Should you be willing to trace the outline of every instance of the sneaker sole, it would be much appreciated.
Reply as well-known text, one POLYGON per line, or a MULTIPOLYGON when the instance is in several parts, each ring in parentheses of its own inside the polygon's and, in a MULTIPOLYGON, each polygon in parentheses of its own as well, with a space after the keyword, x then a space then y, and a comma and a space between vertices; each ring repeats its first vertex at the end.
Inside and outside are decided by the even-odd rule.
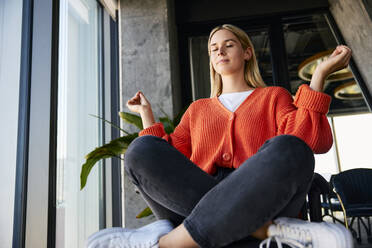
POLYGON ((342 245, 336 247, 344 248, 342 247, 348 248, 352 248, 354 247, 353 238, 349 230, 348 230, 343 226, 337 223, 329 223, 325 222, 327 225, 334 229, 337 233, 338 237, 344 241, 342 245))
POLYGON ((86 242, 88 248, 92 248, 92 244, 104 237, 108 235, 126 231, 130 229, 118 227, 112 227, 114 228, 109 228, 101 230, 95 233, 88 237, 87 241, 86 242))
POLYGON ((341 225, 341 227, 335 224, 325 222, 319 223, 303 221, 303 220, 281 217, 282 220, 276 223, 280 225, 283 220, 283 224, 287 226, 292 224, 294 228, 298 228, 304 230, 316 229, 319 231, 314 232, 310 232, 313 237, 313 247, 316 248, 331 247, 344 248, 353 248, 352 242, 348 236, 349 233, 345 231, 341 225), (329 232, 333 234, 334 239, 331 237, 325 241, 323 235, 320 235, 320 233, 325 233, 329 232), (319 246, 318 240, 322 240, 322 242, 329 242, 327 243, 322 243, 322 247, 319 246))
POLYGON ((123 233, 136 230, 136 232, 139 231, 143 231, 145 232, 149 230, 160 229, 164 229, 164 235, 169 232, 174 228, 172 223, 168 220, 159 220, 154 222, 137 229, 132 229, 117 227, 110 228, 99 231, 93 234, 87 239, 87 243, 86 243, 88 248, 98 248, 101 243, 105 243, 102 241, 107 241, 112 240, 116 238, 115 235, 117 233, 123 233))

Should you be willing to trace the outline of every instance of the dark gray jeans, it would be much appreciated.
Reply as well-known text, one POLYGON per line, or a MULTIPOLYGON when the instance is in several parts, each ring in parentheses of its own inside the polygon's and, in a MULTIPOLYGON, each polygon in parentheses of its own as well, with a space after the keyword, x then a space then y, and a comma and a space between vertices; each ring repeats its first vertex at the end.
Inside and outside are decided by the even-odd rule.
POLYGON ((266 141, 255 155, 249 158, 236 169, 218 167, 217 173, 210 175, 206 173, 166 141, 158 137, 147 135, 136 138, 129 146, 124 157, 125 169, 132 182, 137 186, 143 197, 158 219, 168 219, 173 222, 175 226, 183 223, 194 240, 203 248, 216 247, 258 247, 259 241, 249 235, 268 221, 280 216, 297 217, 304 202, 312 178, 314 167, 314 156, 312 151, 304 141, 292 135, 280 135, 266 141))

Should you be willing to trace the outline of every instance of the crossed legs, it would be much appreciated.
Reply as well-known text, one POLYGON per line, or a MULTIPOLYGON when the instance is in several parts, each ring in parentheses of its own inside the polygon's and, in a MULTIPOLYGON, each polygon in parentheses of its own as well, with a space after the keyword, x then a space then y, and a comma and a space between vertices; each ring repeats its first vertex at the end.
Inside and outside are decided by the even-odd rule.
POLYGON ((246 160, 239 168, 232 171, 222 178, 207 174, 181 153, 164 140, 154 136, 142 136, 132 142, 125 155, 125 168, 132 181, 139 189, 143 197, 158 219, 168 219, 177 227, 171 232, 160 239, 160 247, 165 247, 172 242, 172 247, 223 247, 233 243, 253 242, 252 235, 260 237, 271 220, 279 216, 296 217, 304 201, 313 174, 314 164, 314 158, 311 149, 299 138, 289 135, 281 135, 268 140, 255 155, 246 160), (183 246, 177 244, 181 240, 183 246))

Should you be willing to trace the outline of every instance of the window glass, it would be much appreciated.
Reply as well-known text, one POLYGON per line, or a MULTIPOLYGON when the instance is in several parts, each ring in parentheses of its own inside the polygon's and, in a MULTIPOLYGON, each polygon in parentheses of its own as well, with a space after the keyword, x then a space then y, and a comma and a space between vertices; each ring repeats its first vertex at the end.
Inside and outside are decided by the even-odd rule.
POLYGON ((336 135, 339 155, 340 159, 340 167, 342 171, 355 168, 372 168, 372 162, 370 142, 372 139, 372 132, 370 129, 372 126, 372 116, 371 112, 366 114, 361 114, 344 116, 334 117, 334 126, 336 131, 336 135))
POLYGON ((11 247, 12 245, 15 182, 17 147, 18 118, 19 96, 19 89, 21 54, 22 20, 22 0, 1 0, 0 3, 0 110, 1 119, 0 126, 0 135, 1 139, 0 148, 0 166, 1 170, 0 177, 0 197, 1 201, 0 208, 0 247, 11 247))
MULTIPOLYGON (((295 94, 298 88, 302 84, 309 84, 313 73, 318 63, 327 58, 337 45, 336 41, 323 15, 308 16, 286 19, 283 25, 283 29, 286 49, 288 62, 288 68, 290 76, 290 85, 292 94, 295 94)), ((324 86, 324 92, 332 96, 332 100, 328 116, 351 114, 367 112, 369 112, 360 89, 353 76, 349 67, 330 75, 326 80, 324 86)))
POLYGON ((80 176, 81 166, 85 161, 84 156, 100 144, 100 128, 98 120, 89 114, 100 115, 99 78, 99 53, 98 26, 99 22, 98 13, 98 4, 96 0, 61 0, 59 55, 58 115, 57 132, 57 175, 56 248, 74 248, 84 247, 85 241, 88 236, 100 228, 100 204, 102 183, 100 166, 95 166, 89 176, 86 187, 80 192, 80 176))
MULTIPOLYGON (((368 153, 366 150, 366 142, 368 139, 368 127, 363 123, 367 123, 370 115, 366 115, 369 111, 360 89, 354 78, 349 67, 332 74, 326 80, 324 86, 324 92, 332 97, 330 109, 327 115, 336 138, 332 147, 328 153, 324 154, 315 155, 316 160, 315 171, 322 174, 328 179, 331 174, 335 174, 342 170, 353 168, 360 166, 365 166, 368 153)), ((290 91, 294 95, 300 85, 310 83, 312 75, 317 65, 323 60, 327 58, 336 47, 337 43, 328 24, 327 23, 324 16, 320 15, 304 16, 284 19, 283 30, 288 62, 288 67, 290 78, 290 91)))

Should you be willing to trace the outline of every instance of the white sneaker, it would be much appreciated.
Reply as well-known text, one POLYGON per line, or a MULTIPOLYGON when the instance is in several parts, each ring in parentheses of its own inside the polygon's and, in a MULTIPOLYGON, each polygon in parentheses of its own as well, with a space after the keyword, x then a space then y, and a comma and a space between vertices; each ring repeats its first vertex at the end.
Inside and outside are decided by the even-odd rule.
POLYGON ((88 248, 158 248, 160 244, 158 244, 160 237, 170 232, 174 227, 172 223, 168 220, 159 220, 152 223, 137 229, 130 229, 117 227, 105 229, 97 232, 93 234, 87 239, 86 246, 88 248))
POLYGON ((269 248, 272 240, 276 241, 278 248, 282 248, 282 245, 285 244, 293 248, 353 248, 353 239, 351 233, 343 226, 339 224, 323 222, 319 223, 305 221, 298 219, 281 217, 273 221, 274 223, 268 227, 268 236, 270 237, 260 243, 260 248, 266 247, 269 248))

